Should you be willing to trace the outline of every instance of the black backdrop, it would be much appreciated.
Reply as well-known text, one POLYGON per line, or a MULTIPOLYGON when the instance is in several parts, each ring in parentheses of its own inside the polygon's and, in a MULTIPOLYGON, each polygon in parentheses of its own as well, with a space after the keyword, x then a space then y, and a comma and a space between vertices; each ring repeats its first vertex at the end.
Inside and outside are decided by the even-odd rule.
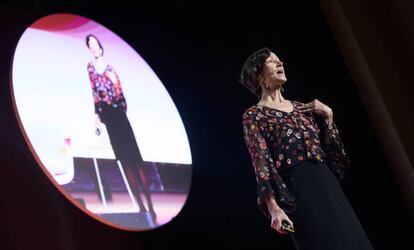
POLYGON ((219 4, 178 1, 157 2, 150 5, 77 1, 25 1, 0 4, 2 29, 0 41, 0 105, 0 165, 2 178, 0 182, 0 249, 151 249, 208 247, 234 249, 258 249, 265 246, 274 249, 293 249, 289 238, 280 236, 269 227, 270 223, 259 212, 256 205, 256 186, 253 169, 242 137, 241 116, 244 110, 258 100, 237 82, 242 64, 248 55, 260 47, 269 46, 284 62, 288 81, 285 86, 285 98, 307 102, 316 98, 329 105, 334 111, 334 117, 352 162, 352 170, 342 186, 368 235, 377 249, 385 249, 385 245, 402 246, 409 243, 408 233, 398 229, 411 225, 397 186, 358 94, 319 5, 317 1, 262 1, 254 4, 219 4), (156 230, 136 233, 117 230, 96 221, 77 209, 52 185, 37 165, 22 137, 13 111, 10 93, 10 65, 16 43, 25 28, 38 18, 57 12, 65 12, 86 16, 106 26, 127 41, 147 62, 158 75, 175 101, 189 136, 193 159, 193 177, 190 195, 181 213, 172 221, 156 230))

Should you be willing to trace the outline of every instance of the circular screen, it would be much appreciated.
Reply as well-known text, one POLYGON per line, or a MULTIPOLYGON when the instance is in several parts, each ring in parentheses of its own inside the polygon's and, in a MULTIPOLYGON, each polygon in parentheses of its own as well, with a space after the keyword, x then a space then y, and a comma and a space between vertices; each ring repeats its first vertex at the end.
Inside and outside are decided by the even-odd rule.
POLYGON ((70 14, 54 14, 39 19, 26 29, 16 47, 12 68, 12 94, 16 112, 23 135, 39 165, 56 187, 72 202, 86 213, 104 223, 122 229, 136 231, 153 229, 168 222, 180 212, 187 198, 191 182, 191 151, 184 126, 174 102, 156 74, 139 54, 121 38, 105 27, 87 18, 70 14))

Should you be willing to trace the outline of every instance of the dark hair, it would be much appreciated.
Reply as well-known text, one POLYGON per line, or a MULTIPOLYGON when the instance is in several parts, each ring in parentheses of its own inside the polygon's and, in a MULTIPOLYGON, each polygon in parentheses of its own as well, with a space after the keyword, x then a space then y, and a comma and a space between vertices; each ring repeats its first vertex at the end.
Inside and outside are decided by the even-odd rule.
POLYGON ((256 51, 248 57, 243 66, 241 72, 239 79, 239 82, 243 85, 255 95, 259 98, 261 97, 262 91, 258 78, 262 71, 262 67, 266 60, 271 54, 271 50, 265 47, 256 51))
POLYGON ((88 34, 86 37, 86 39, 85 39, 87 47, 90 48, 89 43, 90 38, 92 37, 97 41, 99 46, 102 51, 102 55, 104 54, 104 50, 100 42, 96 36, 92 34, 88 34))

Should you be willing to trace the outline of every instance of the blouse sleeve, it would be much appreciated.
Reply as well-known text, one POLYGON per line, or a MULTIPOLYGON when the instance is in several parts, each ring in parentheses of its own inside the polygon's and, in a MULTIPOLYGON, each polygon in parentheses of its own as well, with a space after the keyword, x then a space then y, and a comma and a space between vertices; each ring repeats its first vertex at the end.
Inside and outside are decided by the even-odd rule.
POLYGON ((127 103, 126 103, 122 88, 120 79, 117 73, 113 67, 109 65, 108 65, 110 73, 111 72, 112 72, 115 78, 115 81, 113 81, 116 99, 121 105, 124 112, 127 112, 127 103))
POLYGON ((88 74, 90 81, 90 83, 92 91, 94 102, 94 109, 96 114, 98 114, 98 109, 99 97, 98 92, 95 86, 93 70, 93 67, 91 63, 88 63, 87 70, 88 70, 88 74))
POLYGON ((328 159, 328 164, 331 169, 338 179, 340 180, 344 179, 347 175, 348 171, 350 167, 350 161, 345 151, 345 148, 341 138, 336 124, 333 121, 331 125, 325 120, 321 121, 322 127, 322 132, 324 136, 323 143, 325 153, 328 159))
POLYGON ((256 177, 257 185, 257 204, 260 210, 266 217, 271 218, 271 216, 268 210, 266 200, 273 196, 279 207, 280 207, 287 213, 289 213, 295 209, 295 199, 290 193, 282 179, 277 172, 266 142, 258 126, 255 115, 245 113, 243 116, 243 123, 244 139, 251 157, 256 177))

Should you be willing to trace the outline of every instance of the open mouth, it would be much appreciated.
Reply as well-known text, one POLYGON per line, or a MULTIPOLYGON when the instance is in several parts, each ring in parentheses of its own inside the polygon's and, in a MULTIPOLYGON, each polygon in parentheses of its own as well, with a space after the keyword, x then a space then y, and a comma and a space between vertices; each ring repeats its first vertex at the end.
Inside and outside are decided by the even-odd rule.
POLYGON ((285 72, 282 70, 277 70, 276 73, 279 74, 283 74, 285 72))

